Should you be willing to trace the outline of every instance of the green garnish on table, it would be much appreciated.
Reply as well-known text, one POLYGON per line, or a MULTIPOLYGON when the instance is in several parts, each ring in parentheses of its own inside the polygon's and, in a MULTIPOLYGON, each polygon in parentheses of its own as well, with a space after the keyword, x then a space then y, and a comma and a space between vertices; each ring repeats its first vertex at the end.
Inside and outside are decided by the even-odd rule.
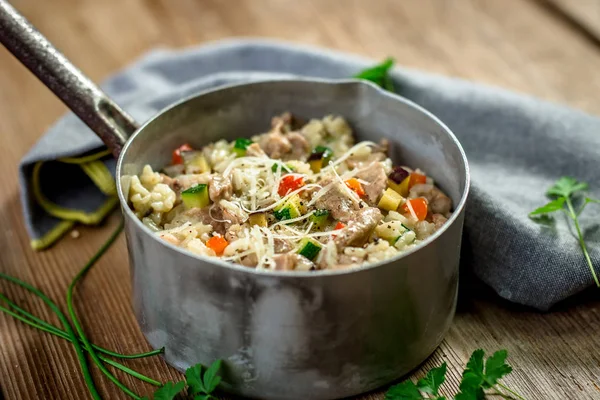
POLYGON ((600 287, 600 283, 590 257, 580 225, 579 218, 587 206, 592 203, 600 204, 600 200, 584 196, 584 192, 588 190, 588 184, 585 182, 581 182, 571 177, 561 177, 545 194, 553 200, 531 212, 528 216, 537 222, 544 222, 551 218, 550 214, 563 211, 569 219, 573 222, 579 243, 581 249, 583 253, 597 287, 600 287), (575 210, 574 202, 580 204, 578 210, 575 210))

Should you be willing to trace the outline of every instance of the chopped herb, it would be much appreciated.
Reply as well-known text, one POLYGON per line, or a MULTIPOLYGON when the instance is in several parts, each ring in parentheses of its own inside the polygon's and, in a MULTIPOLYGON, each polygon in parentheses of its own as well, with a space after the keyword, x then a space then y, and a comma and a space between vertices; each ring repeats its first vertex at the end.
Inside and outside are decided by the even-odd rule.
POLYGON ((536 209, 529 214, 530 218, 537 222, 543 222, 543 217, 550 217, 547 215, 562 210, 573 223, 578 237, 580 247, 583 253, 597 287, 600 287, 600 283, 586 245, 579 221, 579 217, 589 203, 600 203, 600 200, 594 199, 588 197, 582 198, 583 193, 588 189, 588 184, 569 177, 562 177, 545 193, 552 201, 536 209), (574 203, 578 201, 583 201, 577 212, 575 209, 574 203))
POLYGON ((253 143, 252 140, 244 138, 239 138, 235 140, 233 147, 233 151, 240 157, 242 157, 246 155, 246 149, 253 143))

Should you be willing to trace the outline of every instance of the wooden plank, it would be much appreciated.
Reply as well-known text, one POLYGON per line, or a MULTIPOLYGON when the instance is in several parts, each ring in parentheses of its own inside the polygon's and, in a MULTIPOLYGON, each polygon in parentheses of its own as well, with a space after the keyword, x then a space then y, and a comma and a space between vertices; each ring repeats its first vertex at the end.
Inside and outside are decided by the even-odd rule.
MULTIPOLYGON (((15 5, 93 79, 100 80, 156 46, 186 46, 235 35, 269 36, 350 51, 380 59, 390 54, 405 66, 497 85, 600 113, 597 97, 600 87, 600 52, 572 26, 563 23, 537 3, 521 0, 470 0, 402 2, 395 0, 313 0, 301 2, 289 0, 238 0, 223 2, 216 0, 76 0, 14 0, 15 5)), ((600 301, 595 292, 551 314, 541 314, 501 302, 484 286, 462 282, 462 298, 455 322, 441 347, 413 376, 420 377, 429 368, 446 361, 450 364, 446 394, 456 393, 461 371, 471 352, 479 346, 489 351, 507 347, 515 372, 505 381, 528 399, 591 399, 600 397, 596 381, 600 373, 597 333, 600 327, 600 301)), ((4 173, 0 175, 0 225, 0 270, 35 284, 61 304, 69 281, 92 253, 100 246, 117 223, 116 215, 99 228, 80 228, 81 239, 67 238, 47 252, 35 253, 30 250, 18 200, 17 162, 42 133, 66 109, 2 48, 0 56, 0 148, 8 149, 0 160, 4 173)), ((86 389, 70 344, 31 329, 0 314, 0 390, 6 399, 86 399, 86 389)), ((136 352, 148 349, 133 317, 129 301, 130 291, 125 242, 122 237, 88 276, 78 291, 78 312, 95 343, 122 352, 136 352)), ((126 362, 129 366, 162 381, 180 378, 178 373, 156 358, 126 362)), ((53 319, 46 307, 12 286, 0 281, 0 290, 44 318, 53 319)), ((95 371, 94 375, 105 398, 127 398, 95 371)), ((148 394, 152 388, 121 374, 116 374, 137 393, 148 394)), ((382 391, 362 396, 366 399, 383 399, 382 391)))
POLYGON ((580 25, 588 34, 596 39, 600 44, 600 0, 542 0, 555 7, 557 11, 563 14, 565 18, 569 19, 572 23, 580 25))

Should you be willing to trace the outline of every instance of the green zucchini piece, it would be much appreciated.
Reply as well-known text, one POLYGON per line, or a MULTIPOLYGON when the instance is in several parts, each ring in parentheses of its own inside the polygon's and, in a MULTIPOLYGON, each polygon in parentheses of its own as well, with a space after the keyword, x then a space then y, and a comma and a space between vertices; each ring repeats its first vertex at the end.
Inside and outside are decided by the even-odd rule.
POLYGON ((321 244, 314 240, 310 238, 303 238, 300 242, 300 246, 298 252, 301 255, 312 261, 316 258, 322 248, 321 244))
POLYGON ((274 216, 279 220, 285 220, 300 217, 301 213, 301 199, 297 194, 292 196, 285 202, 279 206, 274 209, 274 216))
POLYGON ((199 184, 182 192, 181 195, 182 200, 186 208, 202 208, 207 206, 210 204, 210 200, 208 190, 208 184, 199 184))
POLYGON ((328 210, 316 210, 309 218, 309 219, 317 228, 322 229, 328 224, 330 214, 328 210))
POLYGON ((242 157, 246 155, 246 149, 253 143, 252 140, 244 138, 237 138, 234 143, 233 150, 237 155, 238 157, 242 157))
POLYGON ((312 152, 308 158, 308 162, 311 168, 314 173, 318 173, 322 168, 327 166, 331 160, 333 155, 333 151, 329 147, 321 146, 317 146, 312 152))

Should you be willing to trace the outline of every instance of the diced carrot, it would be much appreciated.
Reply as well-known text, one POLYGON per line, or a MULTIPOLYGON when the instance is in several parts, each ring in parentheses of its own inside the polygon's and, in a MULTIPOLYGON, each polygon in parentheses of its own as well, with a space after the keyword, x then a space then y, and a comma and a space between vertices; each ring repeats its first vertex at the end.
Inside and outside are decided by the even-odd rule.
POLYGON ((345 228, 346 226, 345 224, 339 221, 338 221, 334 229, 337 230, 345 228))
POLYGON ((299 177, 295 175, 291 174, 289 175, 285 175, 281 180, 278 189, 278 194, 282 197, 289 193, 294 191, 305 185, 303 177, 299 177))
POLYGON ((414 185, 419 184, 425 184, 426 182, 427 177, 424 175, 416 173, 410 173, 409 189, 413 187, 414 185))
POLYGON ((408 199, 405 204, 402 205, 401 208, 404 213, 413 216, 409 209, 408 205, 409 201, 411 206, 418 220, 422 221, 426 218, 428 209, 427 203, 426 199, 422 198, 416 198, 412 199, 408 199))
POLYGON ((206 246, 214 251, 218 255, 216 256, 221 256, 228 245, 229 244, 227 240, 221 236, 217 235, 212 237, 206 242, 206 246))
POLYGON ((179 164, 183 164, 183 159, 181 155, 181 152, 190 151, 194 149, 187 143, 181 146, 173 151, 172 156, 172 164, 174 165, 179 164))
POLYGON ((360 197, 364 196, 365 192, 360 182, 355 178, 352 178, 345 181, 345 184, 352 190, 360 197))

